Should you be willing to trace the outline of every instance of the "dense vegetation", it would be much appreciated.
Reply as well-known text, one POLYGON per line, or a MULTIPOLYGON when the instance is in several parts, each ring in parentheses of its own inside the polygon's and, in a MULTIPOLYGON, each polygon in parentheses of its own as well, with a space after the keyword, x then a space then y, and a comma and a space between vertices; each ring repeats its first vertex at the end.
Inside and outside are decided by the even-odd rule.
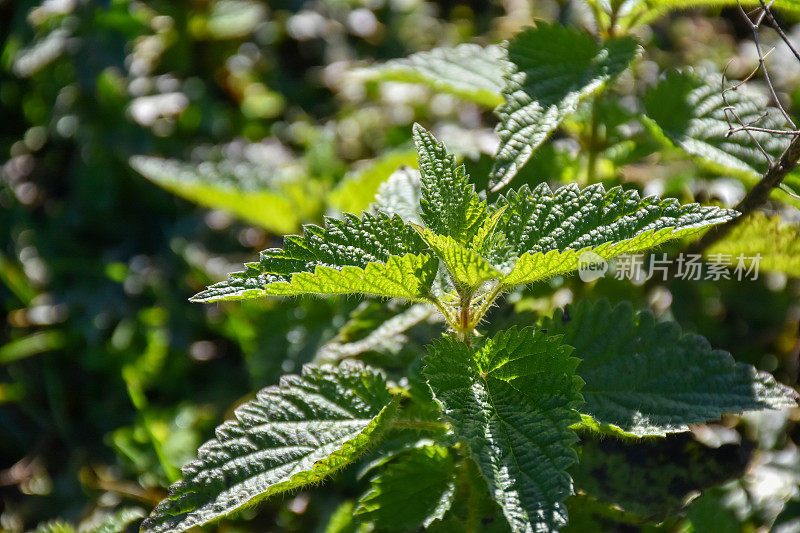
POLYGON ((687 2, 666 0, 533 2, 313 1, 99 2, 0 2, 2 146, 0 288, 5 318, 0 349, 0 529, 12 531, 175 531, 212 521, 220 531, 523 531, 572 530, 791 531, 800 519, 800 458, 795 394, 800 350, 800 251, 794 114, 799 99, 800 61, 774 27, 795 38, 800 11, 794 2, 777 0, 770 12, 718 0, 686 12, 687 2), (705 259, 704 275, 690 280, 677 258, 689 252, 705 259), (643 254, 639 276, 617 276, 630 254, 643 254), (588 258, 610 270, 606 276, 574 276, 588 258), (679 265, 660 274, 658 258, 679 265), (766 69, 750 73, 766 55, 766 69))

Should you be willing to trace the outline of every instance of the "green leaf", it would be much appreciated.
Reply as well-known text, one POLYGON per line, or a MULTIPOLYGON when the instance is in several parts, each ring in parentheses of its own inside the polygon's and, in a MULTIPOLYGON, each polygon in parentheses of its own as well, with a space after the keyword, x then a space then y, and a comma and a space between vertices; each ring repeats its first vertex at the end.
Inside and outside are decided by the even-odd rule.
POLYGON ((365 524, 358 524, 354 513, 355 509, 355 502, 352 500, 346 500, 334 511, 324 529, 324 533, 368 533, 368 526, 365 524))
POLYGON ((737 363, 728 352, 711 348, 705 338, 695 334, 685 334, 675 322, 657 323, 649 312, 635 313, 629 303, 622 303, 613 308, 606 299, 593 304, 586 301, 557 312, 552 318, 543 321, 542 328, 550 334, 563 336, 560 341, 576 348, 574 353, 581 361, 576 373, 586 382, 582 392, 585 402, 581 410, 602 424, 612 424, 634 435, 659 435, 688 430, 688 425, 716 420, 724 413, 740 413, 744 411, 796 406, 795 393, 775 381, 771 376, 743 363, 737 363))
POLYGON ((215 284, 193 297, 193 301, 204 302, 241 299, 273 295, 324 294, 350 294, 359 293, 392 298, 396 297, 417 300, 424 300, 437 273, 438 263, 435 257, 413 254, 425 250, 425 244, 413 229, 397 216, 391 217, 381 213, 364 213, 360 219, 350 214, 344 214, 343 220, 327 218, 325 228, 311 225, 305 226, 304 236, 289 236, 284 239, 284 248, 262 251, 259 262, 248 263, 244 272, 230 274, 228 280, 215 284))
POLYGON ((261 389, 256 399, 237 408, 234 419, 216 428, 216 438, 203 445, 198 452, 198 458, 183 467, 184 479, 171 487, 169 498, 160 503, 141 527, 145 533, 180 532, 219 519, 261 499, 318 482, 356 459, 378 436, 395 408, 382 375, 361 365, 345 362, 339 367, 306 365, 301 376, 283 376, 280 385, 261 389))
MULTIPOLYGON (((719 531, 741 531, 742 529, 737 513, 737 509, 732 508, 731 499, 728 492, 721 488, 714 488, 705 492, 699 497, 692 501, 686 513, 686 518, 693 533, 715 533, 719 531)), ((778 530, 780 515, 773 525, 773 531, 778 530)), ((797 511, 790 513, 793 518, 798 516, 797 511)))
MULTIPOLYGON (((564 533, 583 533, 589 531, 615 531, 626 525, 644 526, 636 530, 650 533, 651 529, 647 527, 647 520, 641 517, 624 511, 618 507, 602 502, 583 493, 578 493, 571 496, 566 502, 570 518, 569 524, 560 531, 564 533)), ((663 524, 658 524, 654 530, 658 531, 657 527, 663 524)))
MULTIPOLYGON (((768 169, 767 160, 747 132, 740 131, 728 136, 729 129, 724 110, 726 106, 721 93, 720 75, 710 75, 703 77, 690 71, 684 72, 670 71, 657 85, 648 90, 644 97, 646 117, 645 124, 661 140, 678 147, 704 166, 716 172, 734 174, 752 183, 768 169)), ((728 103, 733 106, 744 123, 755 122, 757 126, 769 129, 785 129, 777 109, 768 107, 768 102, 766 98, 743 87, 737 91, 728 91, 727 96, 728 103), (758 120, 765 111, 769 112, 768 116, 758 120)), ((791 141, 791 136, 752 131, 751 134, 776 161, 791 141)), ((730 114, 731 124, 736 125, 734 117, 730 114)))
POLYGON ((145 177, 171 192, 188 200, 209 208, 223 209, 269 231, 281 234, 295 232, 301 222, 313 218, 320 210, 320 191, 313 191, 314 182, 310 180, 298 181, 291 174, 275 165, 266 165, 261 161, 235 160, 207 161, 198 165, 154 157, 135 156, 130 159, 131 166, 145 177))
POLYGON ((463 165, 457 165, 454 155, 448 153, 444 144, 437 141, 434 136, 419 125, 414 123, 414 139, 419 159, 419 166, 421 177, 421 217, 427 228, 436 234, 453 237, 458 244, 465 245, 469 244, 485 219, 486 213, 486 203, 479 200, 473 185, 469 182, 463 165))
POLYGON ((769 216, 759 212, 749 216, 739 224, 725 237, 708 248, 705 253, 706 258, 716 255, 728 255, 736 266, 738 256, 742 255, 745 259, 745 269, 749 266, 748 258, 760 256, 758 264, 759 270, 782 272, 793 277, 800 277, 800 228, 796 224, 782 223, 780 216, 769 216))
POLYGON ((508 45, 508 58, 514 67, 507 75, 503 93, 507 102, 497 110, 500 120, 497 131, 501 141, 490 176, 490 187, 497 190, 510 181, 529 159, 534 151, 553 133, 567 114, 575 110, 581 100, 603 88, 608 82, 624 71, 640 50, 633 38, 614 39, 598 45, 591 36, 579 30, 554 24, 540 23, 537 27, 528 29, 518 34, 508 45))
POLYGON ((653 196, 641 198, 637 191, 615 187, 607 191, 599 184, 580 189, 574 184, 562 187, 553 193, 545 183, 531 191, 527 186, 498 199, 497 207, 506 208, 497 230, 504 233, 513 254, 505 265, 494 265, 509 273, 502 283, 508 287, 530 283, 576 270, 583 254, 589 252, 606 259, 625 253, 635 253, 657 246, 669 240, 692 235, 709 226, 727 221, 737 215, 735 211, 713 207, 703 207, 697 204, 680 205, 675 199, 663 200, 653 196))
POLYGON ((384 350, 396 352, 409 340, 404 334, 409 329, 432 316, 433 310, 430 305, 416 304, 382 322, 366 336, 357 340, 349 342, 344 342, 338 337, 319 348, 314 361, 334 361, 352 358, 367 352, 384 350))
MULTIPOLYGON (((478 252, 490 254, 497 248, 498 244, 496 238, 502 236, 495 231, 506 208, 499 208, 490 216, 486 218, 474 236, 470 244, 470 248, 478 252)), ((503 247, 507 244, 505 238, 500 240, 503 247)))
POLYGON ((480 533, 509 533, 511 529, 500 507, 489 492, 486 480, 480 472, 476 463, 471 458, 461 458, 457 472, 456 489, 450 509, 445 513, 444 517, 433 522, 425 530, 429 533, 449 533, 457 531, 480 531, 480 533))
POLYGON ((403 59, 390 61, 383 65, 374 68, 362 70, 361 73, 374 80, 424 84, 439 92, 452 94, 489 108, 493 108, 503 103, 502 90, 502 80, 505 68, 503 58, 505 54, 501 47, 494 45, 483 47, 472 44, 463 44, 453 48, 437 48, 430 51, 417 53, 403 59))
POLYGON ((514 532, 553 530, 567 521, 561 501, 571 492, 571 480, 566 470, 577 458, 570 446, 577 440, 569 425, 579 421, 574 409, 580 402, 580 380, 573 373, 578 361, 569 356, 570 349, 554 338, 526 329, 513 328, 486 341, 480 347, 472 348, 449 337, 434 342, 425 358, 425 373, 436 399, 453 425, 456 435, 468 444, 472 456, 489 485, 490 492, 501 507, 514 532))
POLYGON ((420 211, 421 185, 419 172, 403 167, 394 173, 383 183, 379 187, 375 197, 374 210, 380 211, 390 216, 396 215, 400 217, 406 222, 410 222, 419 225, 423 223, 421 218, 420 211))
POLYGON ((417 158, 414 150, 402 150, 388 153, 381 156, 369 163, 358 171, 347 175, 330 194, 328 203, 344 212, 358 213, 368 208, 373 201, 381 185, 388 180, 393 173, 404 166, 417 167, 417 158))
POLYGON ((198 23, 193 24, 193 30, 196 35, 215 40, 239 39, 246 37, 258 28, 261 23, 267 18, 268 12, 266 6, 249 0, 222 0, 212 4, 207 19, 203 17, 197 19, 198 23))
POLYGON ((298 273, 292 276, 292 282, 285 287, 272 284, 275 293, 286 296, 304 294, 361 294, 413 300, 425 300, 436 273, 436 260, 428 256, 408 254, 401 257, 391 256, 385 264, 379 263, 370 263, 365 268, 346 266, 340 269, 321 266, 317 266, 314 273, 298 273))
POLYGON ((687 433, 657 439, 647 439, 625 440, 602 438, 581 439, 579 462, 570 469, 577 490, 601 501, 615 506, 627 512, 653 520, 662 520, 681 511, 690 494, 743 476, 751 455, 749 448, 734 444, 726 444, 713 449, 695 440, 693 434, 687 433))
POLYGON ((455 490, 455 465, 452 455, 447 448, 435 444, 410 450, 391 461, 371 482, 370 489, 360 500, 356 513, 362 521, 372 521, 379 531, 414 531, 421 527, 427 527, 435 520, 442 518, 451 505, 455 490))
POLYGON ((71 525, 65 522, 59 520, 55 520, 39 525, 32 533, 75 533, 75 528, 71 525))
POLYGON ((86 524, 82 524, 80 530, 89 533, 120 533, 126 530, 129 525, 145 516, 143 510, 136 508, 123 508, 100 519, 98 523, 90 526, 86 524))
MULTIPOLYGON (((737 0, 636 0, 628 4, 629 10, 621 19, 622 27, 630 27, 648 24, 659 17, 671 11, 686 9, 694 9, 702 7, 737 7, 737 0)), ((800 14, 800 5, 794 0, 776 0, 772 2, 766 2, 777 11, 783 10, 790 13, 800 14)), ((746 8, 753 8, 760 7, 759 0, 741 0, 741 5, 746 8)))
POLYGON ((632 433, 628 433, 618 426, 612 424, 602 423, 599 422, 589 415, 581 414, 581 418, 580 422, 571 426, 573 430, 580 434, 611 436, 623 439, 626 438, 638 438, 638 436, 632 433))
POLYGON ((77 528, 70 524, 59 520, 50 521, 39 525, 32 533, 74 533, 76 530, 84 533, 121 533, 127 529, 130 524, 144 517, 143 510, 136 508, 124 508, 113 513, 103 512, 98 512, 92 515, 89 519, 82 521, 77 528))
POLYGON ((5 342, 0 348, 0 366, 41 353, 63 348, 67 341, 64 331, 55 329, 40 331, 5 342))
POLYGON ((472 292, 485 282, 494 279, 501 277, 501 273, 475 251, 460 245, 452 237, 438 235, 425 228, 417 227, 418 232, 434 252, 444 263, 456 286, 468 292, 472 292))

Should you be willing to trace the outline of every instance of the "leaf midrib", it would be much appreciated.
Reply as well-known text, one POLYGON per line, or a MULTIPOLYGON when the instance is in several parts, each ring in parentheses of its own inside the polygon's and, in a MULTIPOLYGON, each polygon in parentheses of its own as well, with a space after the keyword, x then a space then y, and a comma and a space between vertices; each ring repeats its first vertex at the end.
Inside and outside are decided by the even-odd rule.
MULTIPOLYGON (((501 428, 508 443, 508 448, 513 458, 517 470, 530 479, 539 489, 540 493, 547 494, 543 489, 542 484, 525 471, 518 459, 511 443, 511 439, 506 427, 513 427, 513 425, 509 424, 500 414, 496 407, 495 401, 487 378, 481 378, 494 414, 501 423, 501 428)), ((516 431, 519 434, 527 441, 533 444, 547 459, 551 467, 555 470, 559 470, 554 459, 543 447, 543 446, 520 432, 516 431)), ((546 415, 547 413, 543 413, 552 423, 553 419, 546 415)), ((520 491, 516 486, 515 490, 520 491)))

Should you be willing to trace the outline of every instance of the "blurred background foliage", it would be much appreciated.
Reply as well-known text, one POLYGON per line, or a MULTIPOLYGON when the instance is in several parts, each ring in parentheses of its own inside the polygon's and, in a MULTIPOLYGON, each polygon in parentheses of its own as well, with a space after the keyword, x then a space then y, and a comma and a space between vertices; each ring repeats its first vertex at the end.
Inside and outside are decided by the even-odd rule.
MULTIPOLYGON (((404 369, 441 328, 414 309, 393 342, 371 341, 370 332, 403 309, 349 299, 264 300, 224 306, 188 304, 187 298, 301 226, 331 214, 366 209, 379 186, 398 167, 416 165, 409 146, 412 122, 429 124, 463 158, 475 180, 484 185, 496 144, 491 95, 444 94, 418 82, 400 67, 377 72, 371 66, 439 46, 497 43, 539 19, 592 28, 589 5, 579 0, 445 0, 190 0, 178 1, 0 0, 0 295, 3 321, 0 330, 0 531, 64 531, 108 520, 133 521, 165 496, 165 488, 234 405, 310 360, 356 356, 392 370, 404 369)), ((573 531, 653 529, 711 531, 800 530, 800 412, 736 416, 681 436, 634 446, 614 441, 586 442, 571 511, 573 531)), ((645 47, 644 56, 593 108, 603 124, 602 147, 587 129, 592 107, 584 106, 520 174, 518 183, 604 181, 691 201, 735 204, 754 179, 701 166, 675 149, 662 149, 656 136, 636 119, 636 103, 669 67, 719 72, 731 58, 730 77, 746 77, 758 55, 736 8, 715 8, 670 13, 634 31, 645 47)), ((494 313, 490 327, 526 322, 580 297, 630 300, 705 336, 717 346, 795 386, 798 378, 800 287, 794 266, 747 282, 683 282, 637 285, 606 278, 590 285, 562 278, 512 294, 494 313)), ((328 484, 264 504, 217 528, 221 531, 350 531, 344 518, 366 481, 347 471, 328 484)), ((800 67, 780 45, 769 59, 780 96, 787 104, 800 103, 800 67)), ((791 38, 800 43, 797 16, 780 19, 791 38)), ((788 223, 798 223, 797 209, 769 206, 788 223)), ((764 37, 768 48, 778 39, 769 32, 764 37)))

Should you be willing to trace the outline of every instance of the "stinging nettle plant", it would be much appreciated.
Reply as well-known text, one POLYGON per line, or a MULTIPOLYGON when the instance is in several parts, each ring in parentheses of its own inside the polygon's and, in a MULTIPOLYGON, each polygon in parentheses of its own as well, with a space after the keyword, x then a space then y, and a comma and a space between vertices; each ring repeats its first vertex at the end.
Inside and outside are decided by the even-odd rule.
POLYGON ((409 519, 425 526, 441 520, 459 521, 458 513, 449 516, 456 496, 455 477, 473 475, 463 463, 471 461, 486 483, 474 482, 472 488, 495 500, 512 531, 553 530, 567 522, 563 501, 572 490, 567 468, 577 460, 575 428, 585 426, 639 437, 685 430, 689 424, 717 419, 722 413, 794 405, 791 395, 770 377, 734 360, 725 352, 711 349, 701 337, 682 334, 674 323, 656 324, 649 314, 634 314, 628 306, 580 303, 566 315, 560 313, 537 328, 510 329, 484 339, 475 331, 494 300, 513 288, 577 270, 580 254, 589 250, 605 258, 641 251, 733 218, 735 211, 646 197, 618 188, 564 186, 553 193, 547 185, 509 192, 490 205, 479 197, 462 167, 430 133, 418 125, 413 128, 421 175, 418 222, 401 218, 391 204, 378 206, 374 212, 328 220, 325 227, 307 226, 303 236, 286 237, 283 249, 269 249, 243 271, 195 296, 194 301, 207 302, 267 296, 360 294, 432 304, 442 314, 451 331, 428 347, 422 373, 431 391, 430 399, 410 393, 407 386, 387 382, 380 372, 360 364, 306 366, 300 376, 285 376, 280 385, 263 389, 255 400, 238 408, 234 419, 217 428, 216 438, 200 448, 198 458, 183 468, 184 477, 144 524, 144 531, 180 531, 221 517, 262 498, 315 483, 350 463, 395 429, 432 428, 435 439, 391 461, 386 473, 409 481, 376 483, 357 510, 369 520, 393 522, 382 514, 397 513, 401 530, 409 519), (388 509, 410 489, 423 503, 425 517, 412 516, 419 511, 388 509), (418 475, 428 476, 422 495, 410 480, 418 475))
MULTIPOLYGON (((617 187, 567 185, 553 191, 547 184, 504 191, 491 202, 472 185, 464 167, 429 131, 416 124, 412 133, 419 163, 419 179, 405 172, 394 175, 369 211, 326 220, 324 227, 307 225, 302 235, 286 236, 283 247, 263 251, 259 260, 195 296, 193 302, 214 302, 271 296, 352 295, 402 300, 436 309, 449 330, 431 343, 403 379, 392 379, 363 363, 346 360, 338 364, 310 364, 238 408, 183 470, 183 477, 141 527, 146 532, 184 531, 231 514, 262 499, 318 483, 370 453, 371 486, 352 509, 357 521, 381 531, 555 531, 568 522, 564 500, 574 491, 568 469, 577 462, 577 432, 590 432, 632 439, 686 431, 689 425, 716 420, 723 414, 796 405, 794 393, 767 374, 735 360, 700 337, 624 304, 582 301, 530 327, 513 327, 485 337, 481 332, 488 311, 502 295, 517 288, 577 271, 582 253, 590 252, 605 259, 648 250, 673 240, 691 236, 737 217, 736 211, 651 197, 617 187)), ((490 189, 501 190, 578 103, 624 71, 639 51, 635 40, 623 36, 597 44, 590 36, 567 28, 543 24, 518 35, 502 53, 496 48, 467 50, 492 58, 504 82, 498 113, 500 145, 490 176, 490 189), (563 58, 549 53, 564 44, 563 58)), ((479 89, 480 99, 493 102, 490 86, 479 89)))

